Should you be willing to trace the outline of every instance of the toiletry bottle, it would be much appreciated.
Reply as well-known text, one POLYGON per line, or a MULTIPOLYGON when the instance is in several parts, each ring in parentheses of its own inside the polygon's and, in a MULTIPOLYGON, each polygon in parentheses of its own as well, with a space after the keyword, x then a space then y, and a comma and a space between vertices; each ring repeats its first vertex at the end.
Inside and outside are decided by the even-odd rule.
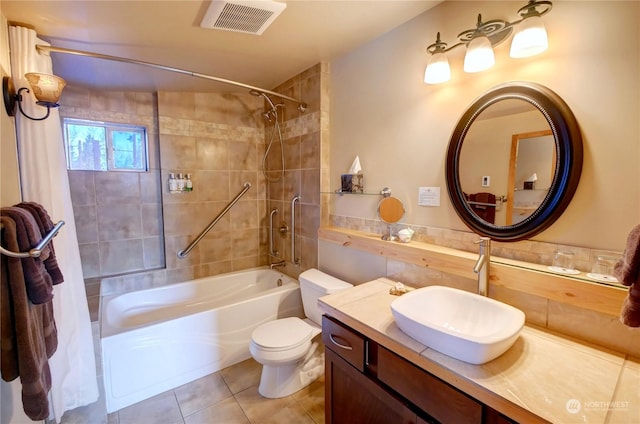
POLYGON ((191 174, 187 173, 186 175, 185 186, 185 191, 189 192, 193 190, 193 183, 191 179, 191 174))
POLYGON ((169 182, 168 180, 169 188, 169 192, 171 193, 175 193, 178 191, 178 187, 176 178, 174 173, 169 173, 169 182))
POLYGON ((184 190, 185 182, 184 177, 182 173, 179 173, 177 176, 177 191, 179 192, 183 192, 184 190))

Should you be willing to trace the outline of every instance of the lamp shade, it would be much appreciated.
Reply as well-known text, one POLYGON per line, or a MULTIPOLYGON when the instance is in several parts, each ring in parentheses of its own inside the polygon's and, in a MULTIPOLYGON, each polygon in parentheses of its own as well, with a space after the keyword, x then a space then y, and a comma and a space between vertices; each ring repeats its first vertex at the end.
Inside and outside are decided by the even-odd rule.
POLYGON ((428 84, 437 84, 445 82, 450 79, 450 66, 446 54, 442 52, 432 54, 429 60, 426 69, 425 68, 424 82, 428 84))
POLYGON ((491 67, 495 64, 495 59, 494 54, 490 40, 485 36, 476 36, 468 44, 464 60, 464 71, 470 73, 483 71, 491 67))
POLYGON ((513 58, 523 58, 532 56, 540 53, 544 51, 548 48, 548 42, 547 33, 543 22, 541 16, 533 16, 525 19, 518 25, 518 29, 513 38, 509 55, 513 58))
POLYGON ((46 106, 57 106, 62 90, 66 84, 65 80, 52 74, 36 73, 28 73, 24 75, 28 81, 32 89, 34 95, 38 101, 37 103, 46 106))

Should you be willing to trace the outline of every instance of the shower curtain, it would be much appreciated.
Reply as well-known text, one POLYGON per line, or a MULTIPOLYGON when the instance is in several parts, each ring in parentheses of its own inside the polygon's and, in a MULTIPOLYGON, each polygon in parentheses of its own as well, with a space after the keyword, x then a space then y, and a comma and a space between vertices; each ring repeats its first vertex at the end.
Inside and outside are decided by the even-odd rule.
MULTIPOLYGON (((23 201, 34 201, 44 206, 54 222, 64 220, 65 224, 54 239, 57 260, 64 276, 64 283, 54 286, 54 315, 58 331, 58 349, 50 359, 52 386, 50 394, 50 418, 59 422, 65 411, 95 402, 98 398, 97 382, 91 325, 86 296, 69 187, 59 114, 54 108, 49 118, 43 121, 32 121, 17 113, 16 120, 20 176, 23 201)), ((30 87, 23 75, 28 72, 52 73, 52 60, 47 54, 38 54, 35 44, 48 44, 38 39, 35 31, 24 27, 10 26, 10 49, 11 72, 15 87, 30 87)), ((22 105, 26 113, 34 117, 43 117, 47 110, 36 105, 30 93, 23 92, 24 101, 22 105)))

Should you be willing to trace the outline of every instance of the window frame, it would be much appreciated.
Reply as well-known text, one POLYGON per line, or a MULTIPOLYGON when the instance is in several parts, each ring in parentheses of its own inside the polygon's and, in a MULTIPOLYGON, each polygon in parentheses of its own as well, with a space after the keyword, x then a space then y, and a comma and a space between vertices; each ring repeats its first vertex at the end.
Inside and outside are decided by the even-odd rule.
POLYGON ((147 127, 143 125, 130 124, 65 117, 63 119, 63 137, 67 170, 76 171, 117 172, 135 172, 142 173, 149 172, 149 157, 148 134, 147 127), (76 125, 82 125, 92 127, 103 127, 105 132, 106 156, 106 169, 100 169, 72 168, 67 124, 76 125), (115 149, 113 139, 113 132, 124 132, 141 133, 141 144, 142 166, 138 168, 128 168, 116 167, 115 160, 115 149))

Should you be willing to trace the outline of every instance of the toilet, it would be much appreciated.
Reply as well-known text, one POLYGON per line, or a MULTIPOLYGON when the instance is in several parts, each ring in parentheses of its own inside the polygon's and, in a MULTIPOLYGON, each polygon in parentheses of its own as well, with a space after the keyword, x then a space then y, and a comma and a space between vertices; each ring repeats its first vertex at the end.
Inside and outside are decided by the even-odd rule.
POLYGON ((263 366, 258 391, 265 398, 278 398, 288 396, 307 386, 324 372, 324 353, 318 350, 319 344, 313 340, 321 331, 321 312, 317 304, 318 298, 353 287, 350 283, 341 280, 315 269, 310 269, 300 274, 299 278, 301 297, 306 318, 291 317, 279 319, 262 324, 253 331, 250 344, 250 351, 254 359, 263 366))

